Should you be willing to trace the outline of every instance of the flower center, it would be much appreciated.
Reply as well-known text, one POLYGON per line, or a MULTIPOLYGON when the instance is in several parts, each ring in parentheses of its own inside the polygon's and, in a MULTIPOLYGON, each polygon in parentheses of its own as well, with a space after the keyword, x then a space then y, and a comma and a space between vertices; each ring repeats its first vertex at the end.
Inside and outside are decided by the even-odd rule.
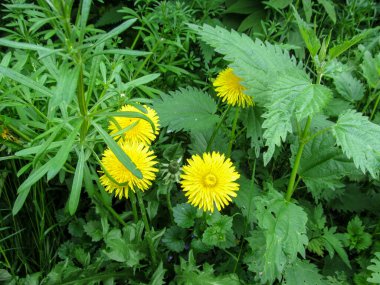
POLYGON ((215 186, 217 182, 217 178, 214 174, 210 173, 208 174, 204 177, 204 185, 207 187, 211 187, 215 186))

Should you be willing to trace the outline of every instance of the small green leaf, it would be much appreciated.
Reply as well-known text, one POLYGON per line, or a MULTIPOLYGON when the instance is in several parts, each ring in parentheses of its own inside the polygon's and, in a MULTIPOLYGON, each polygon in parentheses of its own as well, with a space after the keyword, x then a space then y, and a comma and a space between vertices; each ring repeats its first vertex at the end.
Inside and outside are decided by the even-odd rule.
POLYGON ((328 282, 324 278, 318 271, 317 267, 315 265, 303 260, 297 259, 294 263, 287 267, 284 272, 284 277, 285 281, 284 285, 302 284, 323 285, 328 285, 328 282))
POLYGON ((78 159, 78 161, 74 175, 72 187, 69 198, 69 211, 72 216, 75 213, 79 203, 79 200, 82 186, 84 169, 85 159, 84 147, 82 146, 79 152, 78 159))
POLYGON ((336 21, 336 16, 334 4, 329 0, 318 0, 319 3, 323 6, 329 17, 333 22, 335 25, 336 21))
POLYGON ((349 72, 343 72, 333 76, 335 87, 339 94, 347 100, 351 102, 359 101, 363 98, 365 90, 364 85, 349 72))
POLYGON ((186 236, 186 231, 180 227, 174 226, 166 230, 166 231, 162 240, 162 241, 166 246, 169 249, 175 252, 179 252, 183 251, 185 247, 185 243, 184 240, 186 236))
POLYGON ((231 247, 235 245, 235 238, 232 227, 232 222, 233 218, 228 216, 222 215, 218 212, 216 212, 211 215, 207 217, 207 223, 209 226, 203 233, 202 241, 207 245, 214 246, 225 249, 231 247))
POLYGON ((367 82, 371 87, 375 89, 379 89, 380 87, 380 53, 378 53, 374 58, 369 51, 365 51, 364 54, 363 58, 363 62, 361 65, 364 77, 366 78, 367 82))
POLYGON ((122 164, 133 174, 138 178, 141 179, 143 178, 141 171, 137 169, 135 165, 127 155, 120 147, 112 138, 108 133, 103 130, 100 126, 94 123, 93 124, 93 125, 97 130, 104 140, 107 145, 115 155, 122 164))
POLYGON ((264 2, 265 4, 276 9, 283 9, 290 5, 292 2, 292 0, 269 0, 264 2))
POLYGON ((83 226, 84 230, 88 236, 90 236, 93 242, 95 242, 99 241, 103 238, 103 234, 101 222, 99 221, 94 220, 89 222, 83 226))
POLYGON ((165 273, 167 270, 163 268, 163 264, 164 263, 160 262, 159 266, 158 266, 153 275, 150 281, 149 285, 164 285, 165 283, 164 279, 165 277, 165 273))
POLYGON ((44 47, 38 45, 27 43, 17 42, 5 39, 6 38, 0 38, 0 46, 4 46, 17 49, 21 49, 38 51, 50 53, 58 52, 58 51, 44 47))
POLYGON ((126 83, 121 86, 120 91, 124 91, 129 90, 148 83, 154 80, 160 76, 160 74, 158 73, 154 73, 152 74, 146 75, 126 83))
POLYGON ((189 228, 193 226, 197 215, 197 209, 192 206, 191 205, 186 203, 181 203, 183 204, 177 204, 173 209, 173 214, 175 223, 179 226, 183 228, 189 228))
POLYGON ((376 256, 372 259, 371 260, 372 264, 371 265, 366 268, 371 271, 371 277, 368 278, 367 281, 372 283, 379 284, 380 284, 380 252, 376 252, 375 255, 376 256))

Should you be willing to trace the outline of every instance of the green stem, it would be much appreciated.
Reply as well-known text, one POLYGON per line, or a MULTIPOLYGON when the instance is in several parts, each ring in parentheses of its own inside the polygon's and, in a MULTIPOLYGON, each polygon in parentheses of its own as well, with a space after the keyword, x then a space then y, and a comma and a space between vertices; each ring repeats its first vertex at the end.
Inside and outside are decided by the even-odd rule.
POLYGON ((143 220, 146 232, 146 235, 148 243, 149 248, 151 255, 153 266, 155 268, 157 264, 156 252, 155 251, 151 234, 150 226, 147 217, 146 210, 140 190, 137 190, 136 192, 139 205, 143 220))
POLYGON ((210 139, 207 145, 206 152, 210 151, 212 145, 214 141, 218 131, 221 126, 225 120, 231 108, 231 105, 228 105, 228 107, 223 114, 218 124, 214 130, 210 139))
POLYGON ((376 112, 380 99, 380 95, 379 93, 375 103, 374 107, 371 114, 370 119, 371 120, 373 119, 375 114, 376 114, 376 112))
POLYGON ((150 52, 151 52, 145 59, 141 65, 140 64, 139 68, 134 75, 132 79, 133 80, 137 78, 137 77, 140 73, 148 61, 154 53, 156 49, 159 45, 161 41, 159 40, 157 40, 156 44, 155 44, 150 52))
POLYGON ((131 202, 133 215, 134 219, 134 223, 137 223, 138 222, 138 218, 136 202, 136 197, 134 192, 133 191, 129 191, 129 195, 131 202))
POLYGON ((173 210, 171 200, 171 190, 174 184, 171 181, 168 186, 167 193, 167 206, 169 210, 170 218, 171 222, 174 223, 173 212, 173 210))
POLYGON ((234 142, 236 137, 235 134, 238 119, 240 110, 239 108, 236 108, 235 116, 234 118, 233 125, 230 136, 230 139, 227 152, 227 157, 230 157, 232 149, 232 146, 234 142))
POLYGON ((106 208, 116 219, 121 224, 125 227, 127 225, 119 215, 113 208, 109 206, 105 203, 104 204, 103 199, 100 194, 101 193, 99 193, 95 191, 95 197, 98 201, 98 203, 106 208))

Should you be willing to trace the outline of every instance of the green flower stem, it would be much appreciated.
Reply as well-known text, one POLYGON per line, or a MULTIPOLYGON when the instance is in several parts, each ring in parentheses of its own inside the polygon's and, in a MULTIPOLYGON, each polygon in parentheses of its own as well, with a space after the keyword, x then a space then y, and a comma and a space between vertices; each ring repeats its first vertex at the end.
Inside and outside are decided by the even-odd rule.
POLYGON ((171 222, 174 223, 173 212, 173 210, 171 200, 171 190, 174 185, 174 183, 172 182, 170 182, 167 189, 167 196, 166 194, 167 202, 167 206, 169 210, 170 218, 171 222))
POLYGON ((223 114, 218 124, 214 130, 210 139, 207 145, 206 152, 209 152, 214 141, 218 131, 221 126, 225 120, 232 106, 230 105, 228 105, 228 107, 223 114))
POLYGON ((147 218, 146 209, 144 205, 144 204, 140 189, 136 191, 138 201, 142 216, 146 232, 146 235, 150 252, 151 254, 152 261, 154 268, 156 267, 157 263, 156 253, 154 247, 150 229, 150 226, 147 218))
POLYGON ((227 157, 230 157, 232 149, 232 146, 236 138, 235 133, 237 125, 237 123, 240 111, 240 108, 237 107, 235 114, 235 115, 231 132, 230 137, 230 139, 227 152, 227 157))
MULTIPOLYGON (((138 221, 138 216, 137 212, 136 201, 135 192, 132 191, 132 190, 130 191, 129 192, 130 195, 129 195, 131 202, 133 215, 134 219, 134 223, 137 223, 138 221)), ((139 191, 138 189, 137 191, 139 191)))
POLYGON ((99 205, 100 205, 106 208, 119 222, 121 224, 124 226, 128 225, 124 222, 124 221, 114 209, 103 202, 103 199, 100 193, 96 191, 95 192, 95 199, 99 205))
POLYGON ((370 119, 371 121, 374 117, 374 116, 376 113, 377 108, 380 101, 380 95, 379 93, 373 109, 371 114, 370 119))

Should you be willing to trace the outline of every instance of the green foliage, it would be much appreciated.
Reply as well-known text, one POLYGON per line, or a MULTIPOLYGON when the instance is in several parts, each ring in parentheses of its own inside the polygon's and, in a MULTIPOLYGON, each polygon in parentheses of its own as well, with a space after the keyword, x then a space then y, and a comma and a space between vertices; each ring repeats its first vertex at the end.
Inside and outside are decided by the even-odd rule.
POLYGON ((193 226, 195 222, 195 218, 197 217, 197 209, 192 206, 191 205, 186 203, 181 203, 183 204, 177 204, 173 209, 173 214, 175 222, 177 225, 183 228, 189 228, 193 226))
POLYGON ((372 264, 369 267, 368 265, 368 270, 372 271, 371 277, 367 279, 368 282, 378 284, 380 283, 380 253, 378 252, 375 253, 375 258, 371 259, 372 264))
POLYGON ((296 260, 291 266, 287 267, 284 273, 285 284, 306 284, 321 285, 328 284, 321 274, 319 274, 318 270, 315 265, 302 260, 296 260))
POLYGON ((216 104, 212 98, 202 91, 192 88, 188 88, 186 89, 181 89, 175 92, 170 92, 169 95, 162 95, 162 100, 157 99, 154 103, 154 107, 159 115, 162 126, 167 126, 174 131, 179 131, 183 130, 188 131, 197 131, 211 128, 218 122, 218 116, 215 114, 216 110, 216 104))
POLYGON ((171 250, 175 252, 180 252, 184 250, 185 244, 184 239, 186 236, 186 231, 179 227, 175 226, 166 230, 165 234, 162 240, 165 245, 171 250))
POLYGON ((378 177, 380 168, 380 126, 369 121, 368 118, 359 113, 352 110, 350 110, 340 115, 336 124, 333 128, 333 133, 337 141, 337 143, 342 149, 348 158, 352 158, 356 167, 364 173, 368 171, 374 178, 378 177))
POLYGON ((209 226, 203 233, 202 242, 210 246, 215 246, 223 249, 231 247, 235 245, 235 237, 232 228, 232 222, 233 218, 228 216, 222 215, 216 212, 211 215, 207 217, 206 221, 209 226))
POLYGON ((347 226, 347 233, 343 234, 343 244, 350 249, 356 249, 357 251, 361 251, 366 249, 371 245, 372 241, 371 235, 363 230, 365 229, 362 223, 362 222, 358 216, 354 216, 356 217, 350 221, 347 226))

